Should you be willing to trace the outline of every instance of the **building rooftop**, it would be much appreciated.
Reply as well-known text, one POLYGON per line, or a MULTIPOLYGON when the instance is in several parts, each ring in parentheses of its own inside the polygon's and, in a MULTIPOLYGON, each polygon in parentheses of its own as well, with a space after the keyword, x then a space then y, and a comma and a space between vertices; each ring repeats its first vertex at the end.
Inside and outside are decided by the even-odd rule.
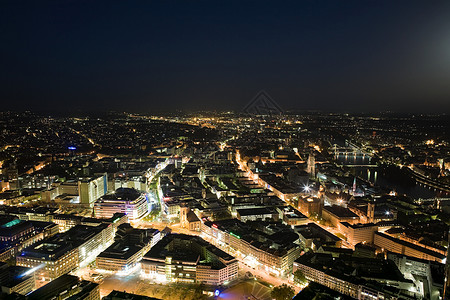
POLYGON ((141 192, 133 188, 125 188, 121 187, 123 188, 119 188, 113 193, 108 194, 101 197, 100 200, 114 200, 131 201, 135 200, 141 196, 141 192))
POLYGON ((128 293, 114 290, 111 293, 104 297, 103 298, 102 300, 160 300, 162 299, 145 296, 128 293))
POLYGON ((335 205, 331 206, 324 206, 323 209, 339 218, 358 218, 358 215, 357 215, 347 208, 335 205))
POLYGON ((132 244, 121 241, 116 241, 109 247, 98 255, 98 257, 105 258, 118 259, 125 260, 131 257, 141 250, 143 248, 132 244))
MULTIPOLYGON (((221 250, 205 241, 200 237, 182 234, 168 234, 148 251, 144 256, 144 258, 155 259, 163 259, 168 256, 172 257, 173 260, 180 260, 190 262, 197 262, 207 260, 209 260, 204 251, 199 249, 202 248, 217 256, 225 261, 230 261, 236 258, 221 250)), ((215 263, 220 263, 216 261, 215 263)))
POLYGON ((272 214, 272 213, 271 209, 264 207, 260 208, 256 208, 240 209, 236 209, 237 213, 241 216, 246 216, 261 215, 265 215, 272 214))
POLYGON ((375 232, 376 235, 379 235, 391 241, 418 251, 437 258, 441 260, 445 259, 447 257, 446 256, 440 253, 431 250, 412 243, 408 242, 407 241, 395 238, 383 233, 379 232, 375 232))
POLYGON ((56 298, 57 296, 66 291, 71 289, 79 284, 80 282, 79 278, 71 275, 66 274, 59 277, 29 294, 28 297, 29 300, 48 300, 56 298))

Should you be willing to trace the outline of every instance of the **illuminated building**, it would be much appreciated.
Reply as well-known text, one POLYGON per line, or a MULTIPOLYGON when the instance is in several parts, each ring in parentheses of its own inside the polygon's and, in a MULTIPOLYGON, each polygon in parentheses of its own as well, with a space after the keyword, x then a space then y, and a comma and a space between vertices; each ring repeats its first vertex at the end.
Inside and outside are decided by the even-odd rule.
POLYGON ((353 245, 360 243, 373 243, 374 233, 378 230, 378 226, 372 223, 362 224, 350 224, 347 222, 342 222, 338 224, 338 229, 343 235, 347 237, 347 242, 353 245))
POLYGON ((94 202, 102 196, 106 194, 108 185, 107 184, 107 174, 105 173, 100 176, 92 178, 85 178, 78 181, 78 193, 80 197, 80 203, 92 207, 94 202))
POLYGON ((283 216, 283 222, 288 225, 293 225, 293 226, 306 224, 310 222, 311 222, 311 220, 297 210, 290 206, 287 206, 282 208, 276 209, 281 211, 283 216))
POLYGON ((347 208, 335 205, 331 206, 324 206, 322 210, 322 218, 330 223, 335 227, 337 227, 338 226, 340 222, 346 222, 350 224, 354 224, 359 223, 359 216, 357 215, 347 208))
POLYGON ((2 213, 17 216, 20 220, 29 221, 33 221, 52 222, 53 212, 57 210, 56 208, 37 207, 31 208, 26 207, 8 206, 3 206, 0 210, 2 213))
POLYGON ((78 277, 66 274, 58 278, 34 291, 31 294, 27 295, 27 299, 32 300, 56 299, 63 300, 100 300, 100 292, 99 285, 96 283, 78 279, 78 277))
POLYGON ((312 253, 310 252, 297 259, 294 263, 294 271, 301 270, 306 279, 325 286, 340 293, 356 299, 369 300, 386 300, 409 299, 417 299, 413 296, 419 296, 420 292, 416 288, 412 281, 403 277, 396 266, 392 261, 380 259, 359 258, 346 255, 335 257, 331 254, 323 253, 312 253))
POLYGON ((297 240, 299 236, 293 232, 287 232, 280 234, 281 240, 273 240, 263 233, 248 227, 246 224, 235 219, 219 221, 212 222, 208 221, 202 224, 202 233, 211 238, 215 245, 225 250, 233 249, 233 251, 239 251, 244 258, 244 262, 253 267, 257 267, 277 276, 286 276, 292 272, 293 261, 300 256, 300 247, 293 243, 292 236, 297 240))
POLYGON ((151 249, 143 258, 141 262, 142 274, 145 278, 150 278, 157 281, 170 281, 193 282, 215 285, 220 285, 227 281, 231 281, 237 278, 238 274, 238 263, 237 259, 205 241, 199 237, 180 234, 173 234, 166 236, 151 249))
POLYGON ((304 225, 299 225, 294 227, 294 231, 298 233, 300 240, 305 248, 309 248, 313 250, 317 250, 320 246, 325 245, 337 247, 341 247, 342 241, 340 238, 316 224, 311 222, 311 223, 304 225))
POLYGON ((413 278, 417 286, 422 286, 423 292, 424 292, 422 296, 426 299, 437 300, 441 298, 440 292, 443 288, 444 280, 442 271, 444 271, 443 265, 437 262, 426 260, 400 254, 389 252, 386 257, 393 261, 397 266, 400 272, 407 278, 413 278))
POLYGON ((288 184, 283 180, 274 175, 259 175, 258 179, 258 183, 266 189, 271 191, 280 199, 284 201, 292 200, 297 197, 301 196, 301 191, 294 187, 288 184))
POLYGON ((42 199, 47 200, 45 201, 55 200, 62 203, 82 205, 86 207, 92 207, 95 201, 107 193, 108 189, 107 172, 98 176, 80 178, 76 180, 69 180, 41 193, 42 199))
POLYGON ((260 220, 264 220, 267 218, 272 219, 274 215, 278 215, 278 213, 273 209, 265 207, 261 207, 263 208, 254 208, 240 209, 236 209, 237 215, 237 219, 243 222, 250 221, 248 220, 254 221, 259 219, 260 220))
POLYGON ((74 215, 64 214, 57 214, 53 216, 53 222, 59 226, 59 232, 64 232, 68 230, 77 225, 97 226, 104 223, 109 224, 113 224, 114 232, 118 226, 129 221, 127 217, 124 213, 115 213, 111 218, 103 219, 83 217, 74 215))
POLYGON ((159 242, 161 235, 160 231, 156 229, 139 229, 131 227, 129 223, 119 226, 115 239, 115 242, 109 247, 97 256, 96 261, 97 269, 111 271, 115 272, 120 271, 126 274, 134 268, 142 258, 144 254, 148 252, 153 246, 159 242))
POLYGON ((118 188, 114 193, 105 195, 98 200, 94 204, 94 208, 95 216, 99 218, 108 218, 112 217, 116 213, 125 213, 130 221, 138 220, 145 216, 148 212, 148 203, 145 194, 138 191, 134 189, 126 188, 118 188))
POLYGON ((379 247, 385 250, 410 256, 415 257, 420 259, 436 261, 444 264, 446 256, 440 253, 420 246, 400 239, 395 238, 383 233, 379 232, 374 232, 374 244, 379 247))
POLYGON ((74 248, 72 244, 67 242, 53 243, 42 242, 35 246, 29 247, 23 250, 20 255, 16 257, 16 264, 19 266, 23 266, 37 269, 36 276, 38 280, 50 281, 77 268, 78 264, 78 249, 74 248))
POLYGON ((96 261, 96 265, 97 269, 115 272, 120 271, 126 273, 134 268, 142 258, 143 254, 143 248, 137 246, 119 242, 115 242, 114 244, 109 247, 104 251, 97 256, 96 261))
POLYGON ((0 224, 1 222, 0 231, 0 240, 2 243, 15 244, 20 243, 27 239, 35 234, 34 228, 30 222, 18 220, 16 217, 10 216, 0 218, 0 224))
POLYGON ((5 261, 13 257, 20 250, 48 237, 55 235, 58 231, 58 227, 56 224, 48 222, 30 221, 24 221, 16 218, 16 216, 6 215, 1 217, 0 218, 0 240, 1 244, 0 249, 0 261, 5 261))
POLYGON ((195 213, 196 212, 189 210, 191 209, 185 206, 181 206, 180 209, 180 223, 183 228, 186 228, 192 231, 200 231, 201 229, 201 222, 200 220, 195 213))
POLYGON ((65 232, 71 228, 82 223, 81 222, 82 217, 80 216, 73 215, 67 214, 57 214, 53 216, 53 222, 59 226, 59 231, 61 232, 65 232))
POLYGON ((299 197, 298 200, 298 210, 302 213, 309 217, 313 216, 314 215, 318 217, 321 216, 321 207, 322 207, 320 199, 315 197, 299 197))
POLYGON ((85 265, 94 260, 97 255, 111 244, 114 236, 112 224, 103 224, 96 227, 78 225, 66 232, 58 234, 25 249, 16 258, 16 262, 18 266, 37 268, 36 275, 39 279, 49 281, 85 265))
POLYGON ((0 263, 0 281, 1 291, 7 294, 17 293, 23 295, 25 295, 35 289, 35 278, 34 273, 32 269, 18 266, 9 266, 5 263, 0 263))

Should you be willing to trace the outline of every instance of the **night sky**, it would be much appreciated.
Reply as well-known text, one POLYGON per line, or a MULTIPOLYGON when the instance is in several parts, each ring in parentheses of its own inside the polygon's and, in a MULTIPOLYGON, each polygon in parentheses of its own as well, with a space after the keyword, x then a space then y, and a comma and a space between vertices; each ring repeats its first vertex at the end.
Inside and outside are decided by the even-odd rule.
POLYGON ((2 0, 0 4, 0 110, 27 110, 56 112, 121 110, 147 113, 177 110, 240 110, 261 90, 266 90, 283 109, 362 112, 394 111, 417 112, 450 112, 450 1, 222 1, 109 1, 79 0, 38 1, 2 0))

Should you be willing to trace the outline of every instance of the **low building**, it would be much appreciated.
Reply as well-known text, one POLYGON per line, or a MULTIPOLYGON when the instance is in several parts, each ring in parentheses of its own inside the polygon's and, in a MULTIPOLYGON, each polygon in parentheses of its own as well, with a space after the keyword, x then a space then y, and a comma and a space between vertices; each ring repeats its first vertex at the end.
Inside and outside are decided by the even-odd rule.
POLYGON ((395 263, 402 274, 408 278, 414 278, 416 285, 423 287, 423 295, 425 299, 436 300, 441 299, 441 291, 443 291, 444 279, 444 264, 442 264, 435 262, 395 253, 388 253, 387 258, 395 263))
POLYGON ((374 237, 374 244, 384 250, 426 260, 435 261, 441 263, 445 263, 446 256, 442 254, 409 242, 389 236, 389 235, 379 232, 375 232, 374 237))
POLYGON ((342 245, 342 240, 338 237, 330 232, 324 229, 318 225, 314 223, 308 223, 310 224, 295 226, 294 231, 298 233, 300 240, 305 248, 309 248, 315 251, 321 246, 324 245, 339 247, 342 245))
POLYGON ((159 242, 161 235, 159 230, 153 229, 137 229, 132 227, 128 224, 124 224, 119 227, 116 235, 115 242, 109 247, 97 256, 96 263, 97 269, 115 272, 129 273, 134 267, 138 265, 144 254, 148 252, 153 246, 159 242))
POLYGON ((143 258, 141 262, 142 272, 143 276, 149 278, 160 281, 170 281, 193 282, 215 285, 220 285, 227 281, 231 281, 237 278, 238 274, 238 263, 237 259, 205 241, 200 237, 181 234, 172 234, 166 236, 151 249, 143 258))
POLYGON ((293 226, 306 224, 312 221, 307 218, 307 217, 297 210, 290 206, 288 206, 280 208, 282 217, 284 223, 288 225, 293 225, 293 226))
POLYGON ((374 237, 374 233, 378 230, 378 226, 372 223, 362 224, 350 224, 347 222, 342 222, 338 224, 338 229, 345 237, 346 235, 347 240, 350 244, 355 245, 359 243, 373 243, 374 237))
POLYGON ((243 222, 250 221, 261 220, 265 220, 266 218, 273 219, 275 214, 277 214, 274 210, 267 207, 262 207, 260 208, 236 209, 237 215, 237 219, 243 222))
POLYGON ((114 233, 118 226, 124 223, 127 223, 128 221, 127 215, 123 213, 115 213, 109 218, 105 218, 101 219, 97 218, 91 218, 68 214, 55 214, 53 217, 53 222, 59 225, 59 232, 64 232, 68 230, 77 225, 97 226, 104 223, 109 224, 113 224, 114 233))
POLYGON ((120 271, 126 273, 132 270, 138 263, 143 256, 142 252, 143 248, 141 247, 120 242, 116 242, 97 256, 96 261, 96 265, 97 269, 102 270, 116 272, 120 271))
POLYGON ((0 216, 0 240, 1 244, 0 251, 1 251, 0 258, 1 261, 5 261, 12 258, 20 251, 24 248, 32 245, 37 242, 53 235, 58 232, 58 226, 55 224, 50 222, 32 221, 19 220, 16 216, 10 215, 0 216))
POLYGON ((315 216, 317 217, 321 216, 322 210, 322 203, 321 199, 314 197, 299 197, 298 202, 298 208, 301 213, 309 217, 315 216))
POLYGON ((116 213, 125 213, 130 221, 138 220, 148 214, 148 202, 145 194, 138 191, 134 189, 126 188, 118 188, 114 193, 105 195, 98 200, 94 204, 94 212, 96 217, 101 218, 110 218, 116 213))
POLYGON ((2 292, 8 294, 17 293, 23 295, 25 295, 35 289, 35 278, 33 270, 29 268, 17 266, 9 266, 5 263, 0 263, 0 284, 2 292))
POLYGON ((82 280, 75 276, 65 274, 58 278, 34 291, 26 297, 30 300, 75 300, 100 300, 100 292, 99 285, 93 282, 82 280))
POLYGON ((342 255, 337 257, 327 253, 307 253, 295 261, 294 266, 294 272, 299 269, 308 280, 318 283, 338 292, 356 299, 372 300, 377 299, 389 300, 406 299, 416 299, 420 294, 412 281, 404 278, 394 263, 388 260, 378 259, 359 258, 346 255, 342 255))
POLYGON ((32 268, 36 268, 36 275, 37 279, 45 281, 50 281, 60 276, 87 264, 89 262, 95 259, 98 254, 109 246, 113 240, 113 230, 111 224, 104 224, 94 227, 79 225, 74 227, 65 233, 61 233, 24 249, 16 258, 17 265, 32 268))
POLYGON ((8 214, 17 216, 20 220, 29 221, 35 221, 52 222, 53 214, 58 208, 47 208, 42 206, 31 208, 27 207, 9 206, 3 206, 0 210, 0 214, 8 214))
POLYGON ((208 221, 202 224, 202 233, 209 237, 213 243, 222 249, 229 251, 229 247, 235 251, 239 251, 245 257, 244 262, 253 268, 257 267, 276 276, 286 276, 292 272, 292 265, 294 260, 300 256, 300 246, 294 243, 298 239, 298 235, 293 232, 290 226, 285 226, 288 228, 286 232, 280 232, 269 235, 254 228, 245 223, 235 219, 219 221, 212 222, 208 221))
POLYGON ((347 208, 340 206, 335 205, 331 206, 324 206, 322 212, 322 218, 328 222, 335 227, 338 227, 339 222, 346 222, 350 224, 354 224, 359 223, 359 216, 357 215, 347 208))
POLYGON ((274 175, 260 175, 258 178, 258 183, 265 188, 273 192, 276 196, 284 201, 289 201, 297 197, 301 196, 299 189, 286 183, 285 181, 278 177, 274 175))

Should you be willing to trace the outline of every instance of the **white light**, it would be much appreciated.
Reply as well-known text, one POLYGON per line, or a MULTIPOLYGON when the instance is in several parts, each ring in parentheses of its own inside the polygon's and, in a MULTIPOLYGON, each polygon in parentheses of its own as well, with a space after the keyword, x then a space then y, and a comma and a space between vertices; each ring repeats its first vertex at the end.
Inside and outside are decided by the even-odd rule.
POLYGON ((24 277, 46 266, 44 265, 46 264, 42 264, 40 265, 39 265, 25 272, 18 277, 24 277))

